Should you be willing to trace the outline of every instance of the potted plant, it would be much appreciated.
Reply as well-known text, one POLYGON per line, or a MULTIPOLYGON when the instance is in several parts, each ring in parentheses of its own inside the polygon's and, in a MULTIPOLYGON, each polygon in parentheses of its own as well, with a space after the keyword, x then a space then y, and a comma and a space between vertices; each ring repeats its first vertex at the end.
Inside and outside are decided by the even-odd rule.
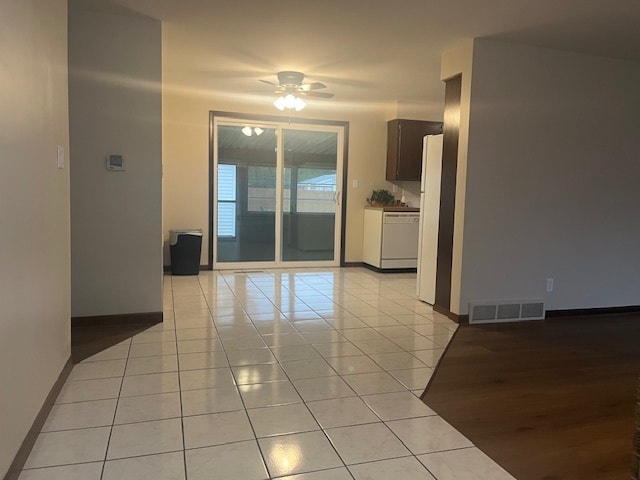
POLYGON ((378 190, 373 190, 371 196, 367 198, 367 202, 372 206, 384 206, 392 204, 394 202, 395 198, 393 194, 387 190, 383 189, 378 190))

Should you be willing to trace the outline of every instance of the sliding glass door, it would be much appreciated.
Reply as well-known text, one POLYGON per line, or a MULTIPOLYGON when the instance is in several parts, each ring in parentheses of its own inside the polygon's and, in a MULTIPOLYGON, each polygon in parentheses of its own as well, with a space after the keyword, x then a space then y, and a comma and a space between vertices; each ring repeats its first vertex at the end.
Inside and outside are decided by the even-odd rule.
POLYGON ((276 153, 277 133, 275 128, 241 127, 234 125, 218 125, 217 130, 218 150, 216 184, 217 196, 217 207, 215 211, 217 233, 216 237, 217 255, 217 262, 226 263, 275 261, 276 180, 277 157, 276 153))
POLYGON ((282 213, 282 236, 281 257, 283 261, 330 261, 334 259, 336 246, 335 236, 336 228, 336 214, 339 206, 338 197, 337 169, 338 133, 330 131, 320 131, 283 129, 283 160, 286 177, 284 185, 284 198, 286 199, 282 213))
POLYGON ((341 194, 342 176, 343 128, 338 126, 296 125, 242 121, 235 119, 215 118, 213 125, 213 149, 214 189, 212 197, 213 227, 213 265, 215 269, 291 266, 338 266, 340 257, 341 194))

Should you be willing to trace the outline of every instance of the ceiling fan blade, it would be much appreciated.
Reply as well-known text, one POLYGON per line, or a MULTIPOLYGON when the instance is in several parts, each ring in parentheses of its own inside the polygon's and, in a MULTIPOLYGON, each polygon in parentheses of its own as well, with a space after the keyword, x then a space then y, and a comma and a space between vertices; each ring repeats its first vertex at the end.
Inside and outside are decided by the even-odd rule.
POLYGON ((254 91, 244 91, 244 93, 257 94, 269 95, 278 94, 282 95, 282 91, 278 90, 256 90, 254 91))
POLYGON ((271 86, 278 88, 282 87, 277 83, 271 81, 260 79, 259 80, 259 81, 271 86))
POLYGON ((326 88, 328 87, 324 84, 320 82, 313 82, 309 84, 304 84, 299 87, 301 91, 307 91, 321 89, 326 88))
POLYGON ((260 82, 275 88, 275 91, 249 91, 245 93, 272 94, 276 94, 284 96, 289 94, 322 98, 332 98, 335 94, 324 92, 317 92, 316 90, 327 88, 325 84, 321 82, 311 82, 307 84, 301 84, 304 78, 304 74, 300 72, 290 71, 282 71, 277 73, 278 79, 278 83, 267 80, 259 79, 260 82))
POLYGON ((334 94, 325 92, 307 91, 300 91, 299 93, 304 96, 318 97, 321 98, 330 98, 334 97, 334 94))

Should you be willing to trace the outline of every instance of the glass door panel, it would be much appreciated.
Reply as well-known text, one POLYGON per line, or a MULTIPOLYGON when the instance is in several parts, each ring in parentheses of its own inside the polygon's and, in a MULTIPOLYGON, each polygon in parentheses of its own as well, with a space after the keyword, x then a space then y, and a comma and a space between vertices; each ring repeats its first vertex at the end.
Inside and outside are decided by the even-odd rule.
POLYGON ((217 220, 216 227, 216 263, 235 262, 274 262, 276 249, 277 172, 277 137, 275 128, 265 128, 243 125, 218 125, 216 131, 217 144, 216 207, 217 220))
POLYGON ((335 260, 336 242, 336 216, 338 189, 337 165, 338 161, 338 133, 334 131, 319 131, 288 129, 283 129, 283 198, 281 256, 282 261, 331 261, 335 260))

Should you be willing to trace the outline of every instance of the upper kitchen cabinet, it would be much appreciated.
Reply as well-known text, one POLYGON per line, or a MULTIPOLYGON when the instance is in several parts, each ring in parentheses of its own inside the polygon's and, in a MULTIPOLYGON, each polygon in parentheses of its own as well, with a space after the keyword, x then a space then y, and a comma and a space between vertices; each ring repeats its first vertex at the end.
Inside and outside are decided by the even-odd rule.
POLYGON ((390 181, 420 181, 422 160, 423 138, 426 135, 442 133, 442 122, 400 119, 388 121, 387 152, 387 160, 386 179, 390 181))

